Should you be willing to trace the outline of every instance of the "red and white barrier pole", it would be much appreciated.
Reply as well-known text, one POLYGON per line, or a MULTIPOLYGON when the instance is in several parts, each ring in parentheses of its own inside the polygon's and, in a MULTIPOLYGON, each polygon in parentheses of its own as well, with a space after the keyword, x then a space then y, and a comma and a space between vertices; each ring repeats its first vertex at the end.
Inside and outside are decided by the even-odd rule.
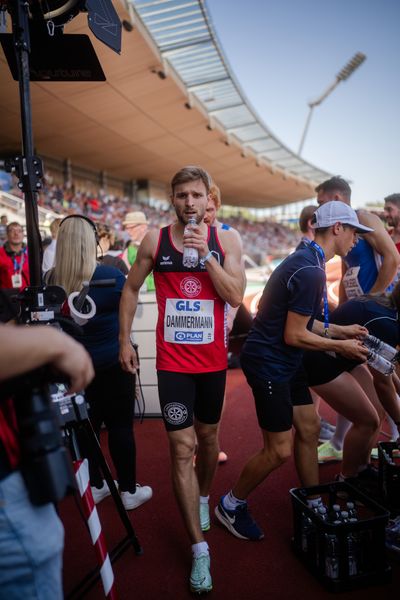
POLYGON ((93 544, 95 548, 97 558, 100 568, 100 574, 106 598, 110 600, 117 600, 116 593, 114 587, 114 576, 105 541, 97 511, 92 494, 89 479, 89 471, 87 459, 74 461, 74 471, 82 501, 83 507, 88 524, 93 544))

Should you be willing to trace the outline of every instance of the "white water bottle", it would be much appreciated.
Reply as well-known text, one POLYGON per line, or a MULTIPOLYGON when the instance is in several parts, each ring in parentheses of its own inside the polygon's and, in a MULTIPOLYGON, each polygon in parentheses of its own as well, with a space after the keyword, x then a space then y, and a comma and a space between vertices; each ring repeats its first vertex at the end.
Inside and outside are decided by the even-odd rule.
POLYGON ((335 580, 339 578, 339 540, 335 534, 325 534, 325 575, 331 579, 335 580))
POLYGON ((371 335, 367 335, 363 341, 364 345, 365 345, 371 350, 382 357, 391 362, 399 362, 399 352, 393 347, 376 337, 371 335))
POLYGON ((395 368, 394 364, 372 350, 371 349, 367 357, 367 363, 376 370, 383 374, 387 376, 392 374, 395 368))
MULTIPOLYGON (((183 247, 183 266, 187 268, 195 268, 198 264, 198 249, 189 247, 183 247)), ((184 231, 184 236, 191 230, 193 225, 196 225, 196 220, 194 217, 190 217, 184 231)))

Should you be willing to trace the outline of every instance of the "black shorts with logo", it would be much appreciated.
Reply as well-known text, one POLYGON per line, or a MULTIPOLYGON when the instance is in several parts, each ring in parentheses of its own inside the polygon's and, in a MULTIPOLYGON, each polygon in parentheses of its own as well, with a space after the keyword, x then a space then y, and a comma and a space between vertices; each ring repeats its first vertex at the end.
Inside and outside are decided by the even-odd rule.
POLYGON ((167 431, 174 431, 187 428, 192 426, 194 418, 198 421, 205 424, 217 424, 220 420, 224 399, 226 379, 226 370, 195 374, 166 371, 157 371, 159 397, 163 420, 167 431))
POLYGON ((290 430, 293 423, 293 407, 296 406, 313 404, 312 398, 308 388, 308 384, 304 370, 301 366, 290 380, 286 382, 274 382, 267 379, 262 379, 254 376, 254 373, 246 372, 246 368, 242 361, 242 366, 248 382, 252 390, 255 401, 257 415, 259 426, 269 432, 281 432, 290 430))

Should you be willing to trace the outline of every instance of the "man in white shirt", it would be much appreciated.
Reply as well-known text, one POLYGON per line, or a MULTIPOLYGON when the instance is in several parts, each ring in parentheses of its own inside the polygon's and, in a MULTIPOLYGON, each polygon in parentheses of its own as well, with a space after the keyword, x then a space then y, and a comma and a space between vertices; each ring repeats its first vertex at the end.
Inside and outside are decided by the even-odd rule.
POLYGON ((50 229, 52 240, 45 250, 43 254, 43 258, 42 267, 43 273, 45 273, 53 267, 55 258, 56 246, 56 240, 58 232, 58 229, 62 219, 60 218, 55 218, 50 225, 50 229))

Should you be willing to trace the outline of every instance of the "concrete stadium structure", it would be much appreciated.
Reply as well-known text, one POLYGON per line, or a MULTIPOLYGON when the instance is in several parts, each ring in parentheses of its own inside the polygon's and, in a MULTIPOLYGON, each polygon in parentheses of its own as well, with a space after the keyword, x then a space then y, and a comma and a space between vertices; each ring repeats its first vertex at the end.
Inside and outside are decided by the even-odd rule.
MULTIPOLYGON (((107 82, 32 82, 31 86, 34 138, 37 154, 106 174, 111 179, 123 182, 150 181, 166 184, 176 170, 185 164, 200 164, 210 172, 222 189, 224 203, 237 206, 270 207, 312 198, 315 185, 330 175, 306 162, 285 146, 257 116, 231 72, 215 33, 204 0, 157 0, 122 2, 116 0, 114 4, 121 19, 132 25, 122 28, 122 51, 120 57, 92 36, 88 29, 86 15, 80 14, 65 27, 65 32, 89 34, 106 75, 107 82)), ((2 127, 0 133, 0 158, 20 150, 20 123, 18 85, 12 78, 4 54, 0 51, 0 67, 2 127)))

